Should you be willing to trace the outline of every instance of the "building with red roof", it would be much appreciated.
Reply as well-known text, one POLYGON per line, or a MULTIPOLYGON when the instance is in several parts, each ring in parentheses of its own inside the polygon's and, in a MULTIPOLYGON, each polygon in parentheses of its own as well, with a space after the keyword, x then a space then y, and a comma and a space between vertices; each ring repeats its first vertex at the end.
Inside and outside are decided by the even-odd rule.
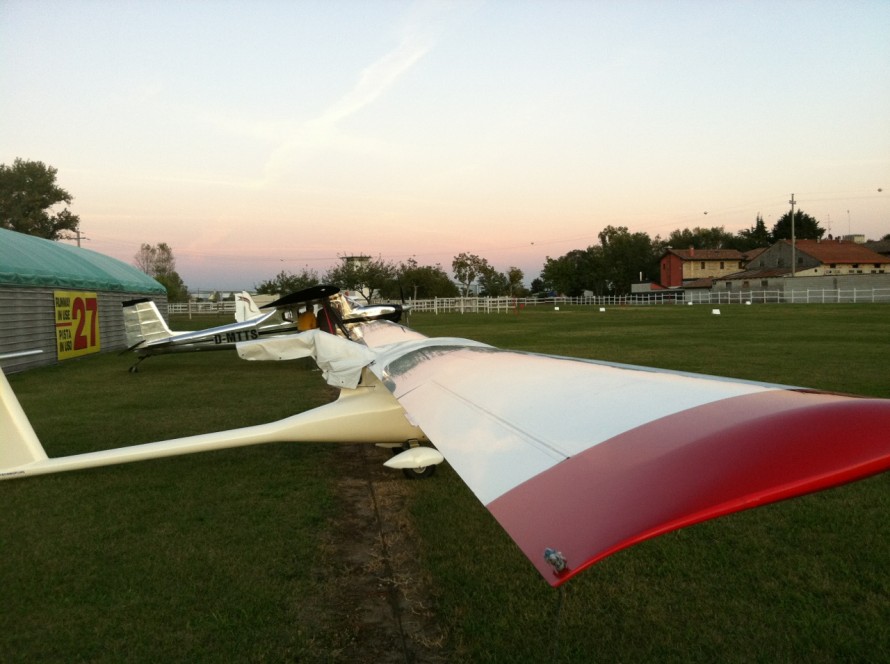
POLYGON ((831 240, 797 240, 792 247, 791 240, 782 240, 776 243, 751 260, 746 267, 746 273, 755 273, 762 270, 768 271, 773 275, 780 273, 798 276, 858 275, 890 273, 890 257, 884 256, 856 242, 830 239, 831 240))
POLYGON ((687 249, 681 250, 669 248, 665 251, 660 261, 660 285, 667 288, 676 288, 698 280, 720 278, 744 269, 744 255, 735 249, 696 249, 691 247, 687 249))

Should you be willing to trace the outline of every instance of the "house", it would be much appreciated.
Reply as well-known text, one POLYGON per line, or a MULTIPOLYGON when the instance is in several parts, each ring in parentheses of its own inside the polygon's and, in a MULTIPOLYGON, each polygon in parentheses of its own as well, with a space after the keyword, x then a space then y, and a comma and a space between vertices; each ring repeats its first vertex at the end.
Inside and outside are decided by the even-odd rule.
POLYGON ((859 243, 833 239, 831 240, 797 240, 792 248, 791 240, 781 240, 770 247, 751 260, 746 267, 746 272, 755 277, 758 271, 767 270, 774 274, 778 273, 799 276, 817 276, 879 274, 890 273, 890 258, 877 253, 859 243))
POLYGON ((793 261, 791 241, 781 240, 750 260, 745 270, 716 280, 713 292, 769 292, 787 295, 788 292, 823 291, 823 297, 837 297, 836 301, 856 301, 856 289, 890 291, 890 258, 881 255, 856 242, 836 240, 799 240, 795 243, 793 261), (792 262, 796 265, 793 274, 791 268, 792 262))
POLYGON ((691 247, 684 250, 668 248, 662 256, 660 262, 660 283, 662 287, 673 288, 683 286, 687 283, 704 279, 710 279, 722 277, 743 270, 745 258, 739 251, 732 249, 696 249, 691 247))

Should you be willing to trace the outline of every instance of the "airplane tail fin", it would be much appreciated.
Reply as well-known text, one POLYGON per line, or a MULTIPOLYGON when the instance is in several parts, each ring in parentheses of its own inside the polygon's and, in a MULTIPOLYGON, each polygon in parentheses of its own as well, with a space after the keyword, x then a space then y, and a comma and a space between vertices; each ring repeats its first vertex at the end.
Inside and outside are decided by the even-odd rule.
POLYGON ((129 349, 143 342, 171 337, 174 333, 170 330, 160 313, 155 303, 151 299, 145 298, 123 302, 123 313, 127 343, 129 349))
POLYGON ((0 442, 0 476, 21 474, 15 469, 36 462, 46 460, 47 456, 19 402, 7 380, 5 374, 0 369, 0 442))
POLYGON ((236 305, 235 314, 235 318, 237 322, 243 322, 261 316, 262 313, 257 305, 248 292, 244 291, 236 295, 235 300, 236 305))

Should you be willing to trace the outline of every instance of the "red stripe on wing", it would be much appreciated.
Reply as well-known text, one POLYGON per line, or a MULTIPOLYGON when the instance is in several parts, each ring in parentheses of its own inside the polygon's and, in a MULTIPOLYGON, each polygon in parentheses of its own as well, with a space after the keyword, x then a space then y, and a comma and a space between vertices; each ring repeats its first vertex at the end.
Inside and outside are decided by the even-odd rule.
POLYGON ((605 441, 544 472, 494 500, 487 507, 552 586, 558 585, 588 566, 634 543, 718 516, 835 486, 890 469, 890 401, 791 391, 772 391, 727 399, 662 418, 605 441), (557 575, 543 557, 547 548, 562 552, 568 569, 557 575))

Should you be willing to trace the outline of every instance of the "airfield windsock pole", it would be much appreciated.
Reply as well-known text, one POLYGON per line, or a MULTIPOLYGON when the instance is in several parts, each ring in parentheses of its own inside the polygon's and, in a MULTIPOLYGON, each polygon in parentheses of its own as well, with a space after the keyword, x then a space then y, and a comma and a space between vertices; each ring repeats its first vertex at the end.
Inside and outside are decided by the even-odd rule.
POLYGON ((791 207, 791 247, 792 255, 791 257, 792 277, 796 276, 795 275, 796 258, 795 235, 794 207, 795 205, 794 195, 792 192, 790 201, 791 207))

